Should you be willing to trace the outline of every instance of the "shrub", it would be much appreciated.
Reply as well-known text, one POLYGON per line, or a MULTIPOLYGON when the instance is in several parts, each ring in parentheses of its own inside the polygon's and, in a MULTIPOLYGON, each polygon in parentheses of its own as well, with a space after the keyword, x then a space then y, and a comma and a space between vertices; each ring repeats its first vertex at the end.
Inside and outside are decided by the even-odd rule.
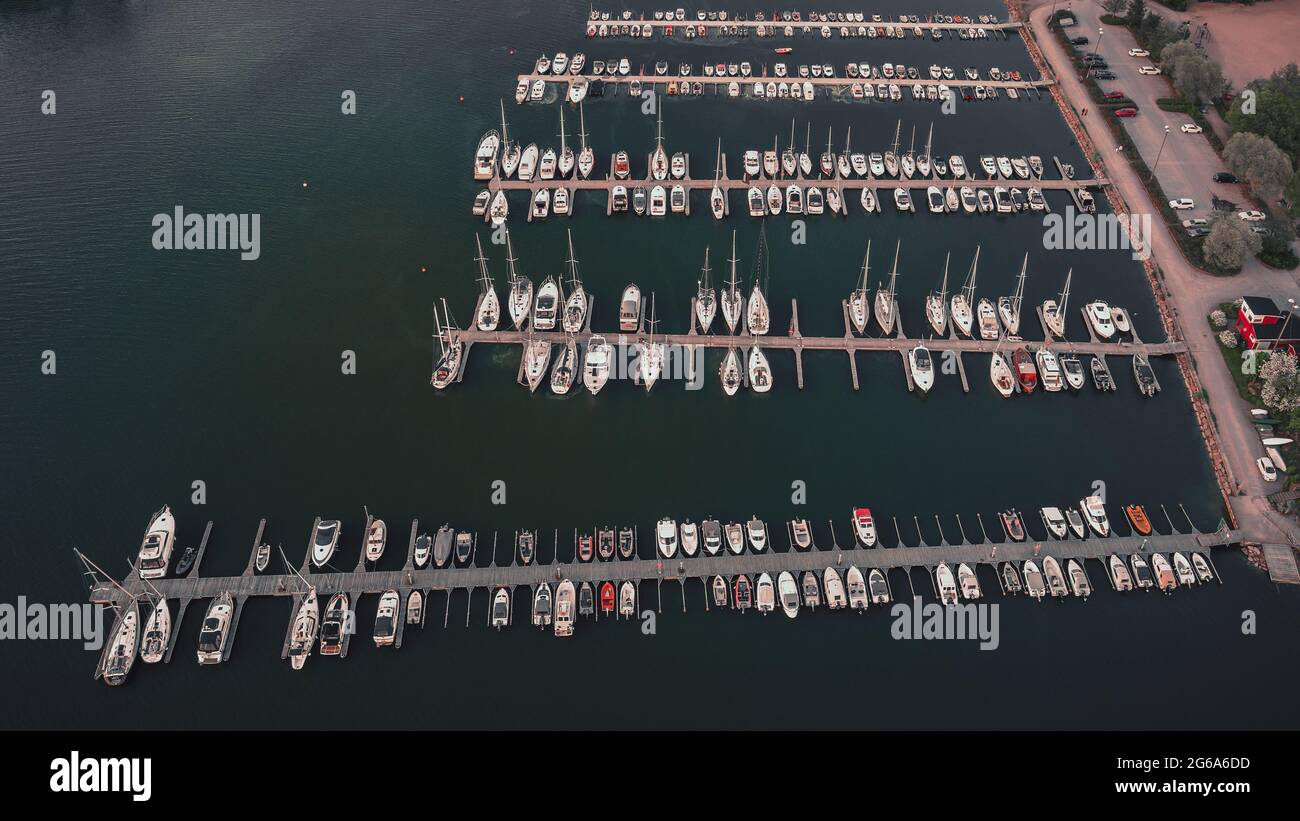
POLYGON ((1227 326, 1227 317, 1224 311, 1220 309, 1215 309, 1210 315, 1210 320, 1215 327, 1224 328, 1227 326))

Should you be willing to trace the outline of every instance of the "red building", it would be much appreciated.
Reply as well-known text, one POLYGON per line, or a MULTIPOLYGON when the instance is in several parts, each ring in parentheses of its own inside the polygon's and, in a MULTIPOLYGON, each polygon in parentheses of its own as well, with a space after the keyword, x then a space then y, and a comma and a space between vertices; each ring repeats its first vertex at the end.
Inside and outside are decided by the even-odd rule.
POLYGON ((1280 309, 1272 299, 1255 296, 1243 296, 1238 315, 1236 328, 1246 348, 1268 350, 1283 348, 1295 355, 1300 344, 1300 320, 1295 319, 1291 312, 1280 309))

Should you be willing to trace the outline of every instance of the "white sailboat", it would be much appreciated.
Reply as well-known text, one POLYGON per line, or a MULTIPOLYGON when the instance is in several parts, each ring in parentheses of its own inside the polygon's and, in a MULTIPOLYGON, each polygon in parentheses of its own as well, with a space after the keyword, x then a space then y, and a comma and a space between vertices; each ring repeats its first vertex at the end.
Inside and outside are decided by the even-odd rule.
POLYGON ((811 177, 813 168, 810 152, 810 138, 811 124, 809 123, 806 130, 806 137, 805 150, 799 155, 798 160, 799 170, 803 177, 811 177))
POLYGON ((710 194, 710 206, 712 214, 716 220, 720 220, 724 218, 726 210, 726 196, 720 185, 721 167, 720 140, 719 138, 717 149, 717 158, 715 164, 715 182, 710 194))
POLYGON ((1018 278, 1016 291, 1011 297, 999 297, 997 307, 999 316, 1008 335, 1014 336, 1018 334, 1020 318, 1027 268, 1027 261, 1028 255, 1026 251, 1018 278))
POLYGON ((931 175, 932 165, 931 151, 932 147, 933 127, 933 123, 931 123, 924 151, 921 155, 917 156, 915 162, 917 173, 923 178, 927 178, 931 175))
POLYGON ((709 249, 706 245, 706 254, 701 278, 697 284, 697 293, 695 301, 695 311, 700 333, 707 334, 715 317, 717 309, 717 302, 715 292, 710 280, 709 249))
POLYGON ((795 122, 792 117, 790 142, 784 151, 781 156, 781 168, 785 177, 790 178, 794 177, 796 173, 798 165, 798 161, 794 148, 794 136, 795 122))
POLYGON ((660 106, 657 117, 656 147, 651 157, 650 169, 653 179, 661 181, 667 178, 669 171, 668 157, 663 147, 662 134, 662 106, 660 106))
POLYGON ((518 275, 515 265, 517 260, 513 255, 512 243, 508 230, 506 236, 508 271, 508 279, 510 286, 508 301, 508 310, 516 330, 521 330, 527 322, 530 316, 533 299, 533 286, 530 279, 518 275))
POLYGON ((583 329, 588 308, 588 299, 583 285, 578 273, 578 263, 575 256, 572 241, 571 230, 568 234, 569 259, 565 262, 569 266, 570 279, 570 293, 564 304, 562 322, 563 330, 568 333, 578 333, 583 329))
POLYGON ((765 235, 765 223, 760 229, 759 243, 756 253, 754 282, 748 302, 747 315, 747 328, 752 334, 765 335, 770 329, 770 311, 763 289, 763 274, 766 256, 765 235))
POLYGON ((530 392, 534 392, 546 376, 551 356, 551 343, 543 339, 539 340, 534 337, 532 331, 529 331, 528 338, 524 345, 524 373, 530 392))
POLYGON ((581 148, 577 160, 577 166, 580 178, 587 179, 594 167, 594 152, 587 143, 587 134, 585 131, 585 116, 582 106, 579 106, 580 116, 580 134, 581 148))
POLYGON ((319 605, 315 587, 309 587, 308 592, 297 612, 293 626, 288 655, 293 670, 302 669, 315 644, 319 622, 319 605))
POLYGON ((849 178, 852 174, 852 166, 850 158, 851 148, 851 126, 847 129, 846 136, 846 144, 845 151, 836 157, 837 168, 840 178, 849 178))
POLYGON ((741 385, 742 379, 740 356, 736 348, 730 347, 719 370, 720 381, 724 392, 729 396, 734 396, 737 392, 741 385))
POLYGON ((850 294, 848 302, 850 320, 859 334, 865 334, 867 324, 869 317, 868 283, 869 271, 869 259, 871 247, 871 239, 869 238, 868 247, 865 253, 858 287, 850 294))
POLYGON ((511 177, 519 167, 521 156, 521 149, 519 145, 510 141, 508 137, 503 101, 499 101, 501 110, 502 127, 501 138, 502 142, 501 165, 501 176, 505 178, 511 177))
POLYGON ((1041 307, 1044 323, 1051 334, 1057 337, 1064 338, 1066 315, 1066 308, 1068 301, 1072 272, 1072 267, 1067 273, 1067 277, 1062 291, 1057 300, 1049 299, 1044 301, 1041 307))
POLYGON ((729 260, 731 276, 728 284, 721 294, 721 311, 730 333, 734 334, 744 312, 745 304, 745 298, 738 288, 737 280, 736 233, 733 229, 732 255, 729 260))
POLYGON ((980 249, 978 245, 965 282, 962 289, 951 298, 951 315, 954 326, 961 334, 967 337, 972 337, 974 317, 974 293, 980 249))
POLYGON ((551 369, 550 387, 553 393, 560 396, 567 395, 575 383, 577 378, 579 355, 578 347, 574 338, 571 334, 560 350, 551 369))
POLYGON ((655 298, 652 291, 651 298, 651 313, 648 321, 649 329, 648 337, 640 343, 640 373, 642 381, 647 392, 654 386, 660 376, 666 353, 664 342, 654 342, 654 331, 657 323, 655 307, 655 298))
POLYGON ((1009 398, 1014 391, 1015 385, 1012 372, 1005 358, 999 351, 995 350, 991 357, 990 364, 990 380, 999 394, 1005 398, 1009 398))
POLYGON ((483 253, 480 239, 476 233, 476 245, 478 253, 476 260, 479 264, 479 281, 482 287, 476 319, 476 326, 483 331, 493 331, 497 328, 500 317, 500 303, 487 269, 487 261, 483 253))
POLYGON ((927 318, 936 336, 942 337, 946 334, 948 312, 946 303, 947 297, 948 270, 950 257, 950 253, 945 255, 945 266, 940 289, 937 293, 931 292, 926 299, 926 310, 927 318))
POLYGON ((459 374, 464 345, 457 335, 453 334, 455 327, 451 322, 445 299, 442 299, 443 311, 446 317, 445 321, 441 318, 435 304, 435 321, 438 331, 436 336, 441 350, 430 383, 437 389, 441 390, 450 386, 459 374))
POLYGON ((892 177, 897 177, 899 172, 898 150, 901 125, 901 119, 896 123, 896 133, 890 150, 886 151, 883 157, 883 161, 887 174, 892 177))
POLYGON ((897 313, 896 294, 897 265, 901 240, 896 242, 896 253, 887 288, 877 290, 875 297, 875 315, 877 322, 886 336, 893 333, 897 313))
POLYGON ((575 165, 575 156, 572 148, 567 145, 566 135, 564 125, 564 108, 560 107, 560 129, 559 136, 561 140, 561 148, 557 163, 557 168, 559 176, 563 178, 569 177, 575 165))
POLYGON ((911 139, 908 152, 899 158, 898 162, 904 176, 909 179, 914 176, 916 169, 916 163, 914 157, 915 127, 913 126, 911 134, 911 139))
POLYGON ((771 390, 772 376, 769 363, 765 355, 756 343, 751 347, 748 358, 748 372, 750 387, 755 393, 765 393, 771 390))

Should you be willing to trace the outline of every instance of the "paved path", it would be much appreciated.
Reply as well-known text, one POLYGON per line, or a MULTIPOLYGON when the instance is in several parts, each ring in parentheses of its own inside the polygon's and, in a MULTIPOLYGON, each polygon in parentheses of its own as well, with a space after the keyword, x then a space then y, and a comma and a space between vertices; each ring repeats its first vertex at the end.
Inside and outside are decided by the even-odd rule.
MULTIPOLYGON (((1300 529, 1295 522, 1273 513, 1264 495, 1277 488, 1262 481, 1253 463, 1264 452, 1260 439, 1249 420, 1248 405, 1241 399, 1205 318, 1215 306, 1246 293, 1284 299, 1297 293, 1296 279, 1288 272, 1272 271, 1255 262, 1233 277, 1214 277, 1189 264, 1163 220, 1153 218, 1152 252, 1163 274, 1172 309, 1205 390, 1220 443, 1234 481, 1244 495, 1234 498, 1232 507, 1241 528, 1251 540, 1300 542, 1300 529)), ((1047 29, 1046 21, 1051 7, 1045 3, 1030 11, 1031 31, 1060 82, 1060 88, 1077 112, 1086 107, 1089 114, 1080 118, 1101 157, 1106 176, 1134 212, 1159 213, 1132 165, 1116 157, 1117 145, 1102 114, 1092 102, 1057 38, 1047 29)), ((1113 31, 1105 36, 1115 42, 1128 35, 1113 31)))

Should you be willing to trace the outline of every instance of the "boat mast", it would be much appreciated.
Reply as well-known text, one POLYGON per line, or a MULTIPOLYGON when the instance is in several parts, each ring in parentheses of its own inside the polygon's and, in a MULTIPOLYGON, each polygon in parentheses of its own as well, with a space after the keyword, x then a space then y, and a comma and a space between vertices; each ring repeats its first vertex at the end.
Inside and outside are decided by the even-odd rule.
POLYGON ((887 290, 888 298, 891 304, 894 296, 897 274, 897 264, 899 256, 899 252, 901 245, 901 240, 896 241, 896 249, 893 266, 891 272, 887 290))
POLYGON ((1058 301, 1057 312, 1057 317, 1064 317, 1066 306, 1068 299, 1072 274, 1072 267, 1067 271, 1067 279, 1058 301))
POLYGON ((915 126, 912 126, 911 138, 909 146, 908 156, 909 158, 914 156, 915 129, 915 126))
POLYGON ((476 233, 476 245, 478 253, 476 260, 479 264, 480 272, 480 281, 483 286, 484 292, 491 288, 491 280, 488 273, 486 256, 484 256, 479 235, 476 233))
POLYGON ((586 139, 587 135, 585 131, 585 114, 581 102, 579 106, 580 116, 580 131, 581 151, 586 153, 587 149, 586 139))
POLYGON ((564 107, 560 106, 560 131, 559 136, 561 140, 561 154, 563 154, 566 148, 566 138, 564 124, 564 107))
POLYGON ((575 256, 572 242, 571 229, 567 229, 569 257, 566 263, 569 267, 571 278, 570 283, 575 289, 581 287, 581 283, 578 276, 577 269, 578 264, 575 256))
POLYGON ((1028 255, 1026 251, 1022 264, 1022 268, 1018 278, 1018 283, 1016 291, 1011 301, 1012 311, 1013 316, 1018 320, 1022 303, 1027 267, 1027 259, 1028 255))
POLYGON ((736 230, 733 228, 733 233, 732 254, 729 260, 731 276, 729 286, 729 290, 734 301, 738 293, 736 278, 738 260, 736 256, 736 230))
POLYGON ((501 112, 502 128, 502 135, 501 140, 503 148, 507 148, 509 144, 503 100, 499 99, 499 104, 501 112))
POLYGON ((850 154, 851 134, 851 126, 849 126, 846 133, 846 148, 844 154, 845 158, 850 154))
POLYGON ((981 247, 977 245, 977 249, 974 257, 972 261, 966 284, 963 290, 965 292, 968 305, 974 307, 974 296, 978 261, 981 247))
POLYGON ((930 123, 929 132, 927 139, 924 156, 928 158, 931 157, 933 129, 933 123, 930 123))
POLYGON ((804 154, 810 156, 810 141, 811 123, 809 122, 806 129, 806 137, 805 150, 804 154))
POLYGON ((869 260, 872 240, 869 237, 868 246, 864 257, 858 291, 861 299, 865 301, 867 292, 869 287, 869 260))
POLYGON ((658 148, 662 148, 662 105, 659 105, 657 113, 657 128, 656 143, 658 148))
POLYGON ((894 140, 892 146, 891 151, 896 157, 898 152, 900 132, 901 132, 901 119, 899 119, 896 124, 896 131, 894 140))
POLYGON ((711 290, 710 277, 709 254, 709 248, 707 245, 704 264, 702 272, 703 276, 702 283, 699 289, 702 293, 711 290))
POLYGON ((939 294, 939 301, 942 303, 946 294, 946 290, 948 279, 950 255, 949 251, 945 256, 945 266, 939 294))
POLYGON ((507 227, 505 234, 507 249, 508 275, 508 279, 513 289, 518 279, 515 264, 517 260, 513 255, 512 244, 509 232, 507 227))
POLYGON ((720 180, 721 168, 721 157, 720 138, 718 138, 717 145, 715 163, 715 189, 720 180))

